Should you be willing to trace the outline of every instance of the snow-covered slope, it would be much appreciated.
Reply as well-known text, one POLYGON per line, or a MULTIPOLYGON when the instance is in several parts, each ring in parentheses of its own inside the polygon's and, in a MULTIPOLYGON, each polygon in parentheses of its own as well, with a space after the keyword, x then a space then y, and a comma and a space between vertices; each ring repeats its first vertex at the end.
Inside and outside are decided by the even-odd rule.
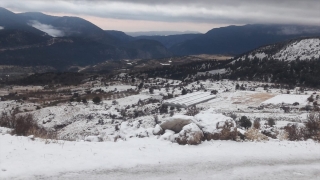
POLYGON ((307 60, 318 59, 320 56, 320 38, 309 38, 307 39, 303 39, 290 41, 290 42, 271 45, 265 46, 257 49, 238 58, 235 60, 239 60, 239 59, 243 60, 247 58, 250 59, 264 59, 264 58, 281 60, 288 61, 296 60, 298 59, 303 60, 307 60))

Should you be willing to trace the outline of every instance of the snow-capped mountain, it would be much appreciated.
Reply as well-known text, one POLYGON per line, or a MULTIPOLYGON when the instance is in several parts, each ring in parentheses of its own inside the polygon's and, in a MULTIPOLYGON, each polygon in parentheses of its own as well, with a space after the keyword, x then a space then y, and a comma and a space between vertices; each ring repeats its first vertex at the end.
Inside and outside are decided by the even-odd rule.
POLYGON ((243 55, 237 58, 236 60, 255 59, 271 59, 288 61, 299 60, 307 60, 318 59, 320 56, 320 38, 309 38, 305 39, 293 40, 283 43, 280 43, 266 46, 259 48, 253 51, 243 55))

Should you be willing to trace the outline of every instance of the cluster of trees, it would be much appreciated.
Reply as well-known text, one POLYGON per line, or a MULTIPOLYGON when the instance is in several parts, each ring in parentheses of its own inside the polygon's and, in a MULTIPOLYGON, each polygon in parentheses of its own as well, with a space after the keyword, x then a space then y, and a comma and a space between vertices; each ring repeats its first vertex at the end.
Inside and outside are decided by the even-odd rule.
POLYGON ((32 75, 25 77, 26 78, 15 80, 17 81, 10 82, 8 83, 23 85, 53 85, 57 84, 68 85, 77 85, 81 83, 87 76, 86 74, 74 72, 58 72, 60 73, 53 72, 49 72, 47 73, 36 73, 32 75))
POLYGON ((227 76, 231 79, 237 80, 238 79, 246 80, 269 81, 276 83, 285 83, 291 85, 303 85, 313 87, 320 87, 320 79, 317 77, 320 77, 320 59, 306 60, 287 61, 283 61, 272 59, 263 59, 261 60, 256 58, 252 60, 247 58, 247 59, 237 61, 233 64, 230 64, 226 67, 231 70, 231 73, 227 76))
MULTIPOLYGON (((149 69, 138 73, 149 75, 147 76, 151 78, 154 77, 160 77, 172 79, 183 80, 188 77, 196 74, 199 72, 210 71, 210 70, 222 68, 227 64, 231 62, 230 60, 224 61, 211 60, 208 60, 204 61, 200 61, 202 62, 196 61, 192 62, 181 65, 167 66, 160 67, 152 69, 149 69)), ((137 76, 139 75, 134 75, 137 76)))

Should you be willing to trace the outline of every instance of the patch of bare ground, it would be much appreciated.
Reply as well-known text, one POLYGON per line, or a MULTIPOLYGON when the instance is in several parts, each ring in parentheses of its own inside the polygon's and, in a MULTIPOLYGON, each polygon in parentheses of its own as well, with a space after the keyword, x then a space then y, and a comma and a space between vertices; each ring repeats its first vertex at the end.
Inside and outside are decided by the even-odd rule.
POLYGON ((271 98, 277 95, 275 94, 265 93, 261 93, 247 94, 247 93, 240 96, 231 98, 232 104, 259 104, 266 100, 271 98))

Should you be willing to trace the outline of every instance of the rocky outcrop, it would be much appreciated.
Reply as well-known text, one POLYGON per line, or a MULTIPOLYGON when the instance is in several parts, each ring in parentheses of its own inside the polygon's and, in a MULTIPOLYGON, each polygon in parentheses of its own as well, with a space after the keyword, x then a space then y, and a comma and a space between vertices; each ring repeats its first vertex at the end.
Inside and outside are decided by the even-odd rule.
POLYGON ((201 129, 194 123, 191 123, 183 127, 183 129, 181 130, 176 138, 176 142, 181 145, 189 144, 190 145, 195 145, 200 144, 204 136, 204 135, 201 129))
POLYGON ((165 120, 160 126, 163 130, 171 130, 175 132, 175 133, 179 133, 183 128, 185 126, 193 122, 193 117, 191 116, 180 115, 176 115, 176 116, 171 117, 165 120))

